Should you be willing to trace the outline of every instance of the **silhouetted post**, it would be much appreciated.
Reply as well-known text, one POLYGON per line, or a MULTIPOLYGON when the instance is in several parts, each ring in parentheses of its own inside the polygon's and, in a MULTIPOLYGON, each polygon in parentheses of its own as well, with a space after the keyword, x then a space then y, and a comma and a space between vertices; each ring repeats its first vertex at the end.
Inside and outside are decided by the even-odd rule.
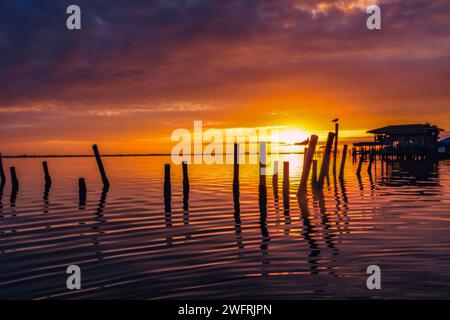
POLYGON ((187 210, 188 208, 189 194, 190 188, 188 175, 188 171, 187 162, 185 161, 182 162, 183 176, 183 200, 184 210, 187 210))
POLYGON ((290 204, 289 197, 290 190, 289 171, 289 162, 285 161, 287 162, 283 162, 283 189, 282 187, 283 195, 283 200, 284 208, 285 210, 290 208, 290 204))
POLYGON ((234 147, 234 155, 233 176, 233 198, 235 205, 239 204, 239 153, 239 144, 235 142, 234 147))
POLYGON ((108 189, 109 187, 109 181, 106 175, 105 171, 101 158, 98 148, 96 144, 95 144, 92 146, 97 163, 101 176, 104 187, 104 189, 108 189))
POLYGON ((10 167, 10 171, 11 177, 12 188, 13 192, 17 192, 19 188, 19 184, 18 179, 16 173, 15 167, 10 167))
POLYGON ((171 191, 170 164, 165 164, 164 169, 164 196, 165 208, 165 212, 170 212, 171 210, 171 191))
POLYGON ((344 175, 345 165, 347 155, 348 145, 344 145, 343 150, 342 159, 340 169, 339 178, 342 179, 344 175))
POLYGON ((358 165, 357 172, 356 171, 357 176, 360 176, 361 174, 362 165, 364 158, 362 153, 360 153, 360 156, 358 165))
POLYGON ((267 197, 266 176, 266 146, 266 142, 261 142, 260 145, 260 152, 259 150, 260 158, 260 171, 259 192, 259 198, 260 210, 261 214, 265 214, 266 213, 267 197))
POLYGON ((45 186, 46 188, 50 188, 52 181, 49 173, 47 161, 43 161, 42 163, 44 172, 45 180, 45 186))
POLYGON ((272 183, 274 195, 275 200, 276 199, 278 199, 278 161, 274 161, 274 169, 272 179, 272 183))
POLYGON ((2 157, 1 152, 0 154, 0 183, 3 184, 6 182, 6 178, 3 166, 2 157))
POLYGON ((297 194, 297 196, 299 196, 306 193, 307 188, 307 184, 310 171, 314 156, 315 150, 318 140, 318 136, 314 135, 312 135, 310 139, 309 145, 304 167, 303 167, 301 179, 299 187, 297 194))
POLYGON ((368 167, 368 172, 371 173, 372 169, 373 161, 374 163, 375 154, 375 150, 373 149, 371 149, 370 155, 370 159, 368 167))
POLYGON ((318 164, 318 160, 313 160, 312 169, 312 183, 313 187, 316 187, 317 185, 317 174, 318 164))
POLYGON ((85 178, 81 177, 78 181, 79 191, 79 208, 82 209, 83 209, 86 204, 87 189, 86 184, 85 178))
POLYGON ((304 152, 303 166, 305 166, 306 161, 308 152, 308 147, 305 147, 304 152))
POLYGON ((334 167, 336 167, 337 159, 338 144, 339 128, 339 124, 337 121, 335 124, 335 130, 334 147, 334 167))
POLYGON ((321 168, 319 175, 318 182, 318 187, 322 189, 324 182, 325 178, 328 174, 329 170, 330 159, 333 142, 335 134, 333 132, 329 132, 325 149, 322 163, 321 168))

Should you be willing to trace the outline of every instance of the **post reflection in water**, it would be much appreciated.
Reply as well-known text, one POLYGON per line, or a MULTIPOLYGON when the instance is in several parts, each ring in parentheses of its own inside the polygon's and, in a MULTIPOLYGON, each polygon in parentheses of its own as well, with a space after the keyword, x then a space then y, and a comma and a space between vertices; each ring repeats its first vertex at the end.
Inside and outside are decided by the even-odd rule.
POLYGON ((11 208, 15 208, 16 204, 17 197, 18 193, 18 189, 14 187, 12 187, 10 198, 10 204, 11 208))
POLYGON ((337 232, 339 232, 339 234, 342 234, 342 230, 341 230, 343 222, 343 219, 341 214, 340 214, 342 210, 341 207, 341 201, 338 189, 338 185, 337 181, 336 172, 333 172, 333 191, 334 199, 336 203, 334 213, 337 219, 335 224, 337 229, 337 232))
POLYGON ((234 198, 234 225, 236 242, 238 249, 244 249, 244 245, 242 235, 242 230, 240 212, 240 207, 239 198, 237 197, 238 198, 234 198))
POLYGON ((95 215, 94 221, 97 222, 93 224, 92 229, 97 235, 92 237, 92 242, 95 247, 97 247, 95 253, 99 261, 103 260, 103 253, 101 247, 101 237, 106 233, 102 229, 102 225, 108 221, 104 217, 104 211, 106 203, 108 191, 110 187, 106 186, 103 189, 94 215, 95 215))
POLYGON ((349 214, 350 209, 349 208, 349 200, 347 194, 344 178, 343 180, 342 176, 339 180, 343 202, 343 207, 342 214, 344 218, 345 231, 346 235, 350 233, 349 223, 350 219, 349 214))
POLYGON ((260 222, 261 236, 262 238, 260 247, 262 255, 262 266, 261 275, 269 275, 268 267, 270 264, 269 253, 268 249, 270 240, 270 237, 267 224, 267 196, 266 177, 264 174, 260 174, 259 193, 260 222))
POLYGON ((50 184, 45 184, 43 196, 43 200, 44 204, 43 209, 43 213, 46 214, 49 212, 49 193, 51 186, 50 184))
POLYGON ((166 234, 166 244, 168 247, 173 245, 172 228, 173 224, 172 223, 172 214, 171 210, 167 210, 169 209, 166 205, 165 212, 165 216, 166 234))
POLYGON ((298 202, 301 214, 301 218, 303 226, 302 231, 302 235, 307 242, 309 247, 309 255, 308 253, 309 261, 308 259, 310 274, 318 274, 318 262, 320 257, 321 251, 315 238, 315 228, 310 219, 309 202, 307 195, 298 198, 298 202))
POLYGON ((325 197, 323 191, 320 189, 314 189, 313 192, 313 201, 317 204, 312 206, 315 207, 318 205, 320 216, 320 222, 323 233, 323 239, 327 247, 327 248, 331 249, 332 253, 332 258, 331 263, 327 268, 330 273, 334 275, 333 267, 336 262, 335 257, 339 255, 339 251, 334 242, 335 235, 331 221, 327 212, 327 208, 325 202, 325 197))

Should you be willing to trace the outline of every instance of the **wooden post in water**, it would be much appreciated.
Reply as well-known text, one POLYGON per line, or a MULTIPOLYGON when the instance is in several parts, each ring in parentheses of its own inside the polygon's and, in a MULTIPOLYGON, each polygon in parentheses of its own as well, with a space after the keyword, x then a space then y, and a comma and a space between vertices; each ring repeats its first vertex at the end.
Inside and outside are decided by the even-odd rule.
POLYGON ((165 164, 164 169, 164 198, 165 208, 165 212, 171 212, 171 191, 170 164, 165 164))
POLYGON ((375 150, 373 149, 371 149, 370 154, 370 158, 368 168, 368 172, 371 173, 372 169, 373 161, 374 163, 375 154, 375 150))
POLYGON ((239 144, 235 142, 234 147, 234 155, 233 176, 233 198, 235 205, 239 203, 239 195, 240 197, 239 190, 239 144))
POLYGON ((260 166, 260 177, 263 179, 261 180, 265 185, 266 177, 267 162, 266 145, 267 147, 266 142, 260 142, 260 152, 259 150, 260 160, 259 162, 260 166))
POLYGON ((334 168, 338 167, 337 166, 337 160, 338 144, 339 128, 339 124, 337 121, 335 124, 335 129, 334 146, 334 168))
POLYGON ((267 212, 265 211, 267 204, 267 197, 266 176, 266 169, 267 169, 266 165, 267 161, 266 150, 266 142, 260 142, 260 148, 259 153, 260 157, 259 176, 260 176, 259 183, 259 200, 261 214, 267 212))
POLYGON ((108 189, 109 187, 109 181, 106 174, 101 158, 98 148, 96 144, 95 144, 92 146, 97 163, 101 176, 103 184, 105 189, 108 189))
POLYGON ((44 172, 45 180, 45 186, 46 188, 50 188, 52 183, 52 181, 49 173, 47 161, 43 161, 42 163, 44 172))
POLYGON ((308 151, 305 162, 305 164, 302 171, 301 179, 297 195, 298 196, 305 194, 307 189, 307 184, 310 171, 314 156, 315 150, 318 140, 318 136, 314 135, 312 135, 309 142, 308 151))
POLYGON ((0 183, 3 184, 6 182, 6 177, 3 166, 2 157, 1 152, 0 154, 0 183))
POLYGON ((274 161, 274 169, 272 179, 272 183, 274 195, 274 199, 278 199, 278 161, 274 161))
POLYGON ((315 188, 317 185, 317 174, 318 164, 318 160, 313 160, 312 169, 312 186, 315 188))
POLYGON ((360 155, 358 156, 360 156, 358 165, 357 172, 356 171, 357 176, 360 176, 361 175, 362 165, 364 158, 363 154, 361 152, 360 155))
POLYGON ((308 152, 308 147, 305 147, 304 151, 303 166, 305 166, 306 162, 306 160, 308 152))
POLYGON ((12 188, 13 192, 17 192, 19 188, 19 184, 18 179, 16 173, 15 167, 10 167, 11 180, 12 188))
POLYGON ((87 190, 85 178, 81 177, 78 181, 79 191, 79 208, 82 209, 83 209, 86 204, 86 200, 87 190))
POLYGON ((325 177, 328 175, 329 171, 330 160, 331 152, 333 146, 333 142, 335 135, 333 132, 329 132, 325 149, 323 159, 319 176, 318 181, 318 188, 322 188, 324 183, 325 177))
POLYGON ((347 155, 348 145, 344 145, 343 150, 341 165, 340 167, 339 178, 342 179, 344 175, 345 165, 347 155))
POLYGON ((182 162, 183 176, 183 206, 184 210, 188 210, 188 206, 190 187, 188 173, 188 171, 187 162, 185 161, 182 162))
POLYGON ((286 161, 284 162, 283 163, 283 189, 282 187, 283 195, 283 202, 284 208, 285 210, 290 209, 290 205, 289 196, 290 190, 289 171, 289 163, 290 162, 286 161))

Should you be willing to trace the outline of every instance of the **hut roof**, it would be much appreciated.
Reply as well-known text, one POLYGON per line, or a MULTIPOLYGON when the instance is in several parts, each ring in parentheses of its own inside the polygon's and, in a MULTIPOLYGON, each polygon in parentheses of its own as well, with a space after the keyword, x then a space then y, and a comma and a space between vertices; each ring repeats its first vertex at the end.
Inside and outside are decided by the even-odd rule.
POLYGON ((407 125, 393 125, 367 131, 367 133, 378 134, 401 134, 399 135, 406 134, 419 134, 424 133, 428 131, 442 131, 444 130, 439 128, 435 125, 427 124, 411 124, 407 125))

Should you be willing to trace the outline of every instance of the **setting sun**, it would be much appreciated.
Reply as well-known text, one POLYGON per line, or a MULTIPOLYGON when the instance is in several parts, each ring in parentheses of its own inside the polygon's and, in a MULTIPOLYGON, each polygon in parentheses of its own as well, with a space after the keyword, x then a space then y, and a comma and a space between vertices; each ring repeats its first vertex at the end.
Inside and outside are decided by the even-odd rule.
POLYGON ((293 145, 293 144, 302 142, 308 139, 309 134, 305 131, 300 130, 300 129, 291 128, 288 128, 280 130, 279 137, 279 142, 293 145))

